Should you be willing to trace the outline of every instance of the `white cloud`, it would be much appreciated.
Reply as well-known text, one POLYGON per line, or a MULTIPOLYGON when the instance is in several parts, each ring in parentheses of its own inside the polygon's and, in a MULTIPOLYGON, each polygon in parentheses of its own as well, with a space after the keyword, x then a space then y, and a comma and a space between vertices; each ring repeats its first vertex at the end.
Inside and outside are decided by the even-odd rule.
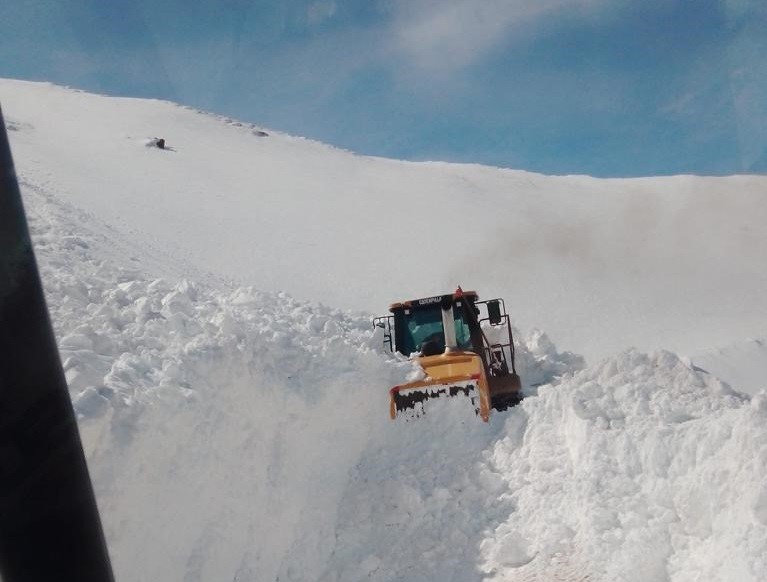
POLYGON ((395 51, 402 53, 417 68, 445 72, 465 67, 486 54, 502 42, 507 41, 514 36, 528 32, 536 23, 557 13, 566 11, 584 14, 589 14, 605 4, 607 0, 395 0, 393 6, 393 27, 390 40, 395 51))

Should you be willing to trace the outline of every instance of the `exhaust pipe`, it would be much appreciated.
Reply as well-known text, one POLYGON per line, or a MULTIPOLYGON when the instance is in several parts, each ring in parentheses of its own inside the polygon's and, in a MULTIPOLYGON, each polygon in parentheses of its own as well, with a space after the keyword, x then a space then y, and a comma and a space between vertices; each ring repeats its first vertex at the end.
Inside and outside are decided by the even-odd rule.
POLYGON ((441 301, 442 319, 445 341, 445 353, 457 350, 457 341, 455 325, 455 321, 453 313, 453 298, 449 295, 445 295, 441 301))

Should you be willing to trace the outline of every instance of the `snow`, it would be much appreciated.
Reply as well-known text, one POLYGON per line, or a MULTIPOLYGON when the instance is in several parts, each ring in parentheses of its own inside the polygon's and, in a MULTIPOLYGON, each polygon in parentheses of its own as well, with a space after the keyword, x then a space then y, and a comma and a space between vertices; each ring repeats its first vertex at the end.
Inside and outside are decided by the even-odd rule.
POLYGON ((757 176, 615 180, 544 176, 477 166, 407 163, 358 156, 301 139, 211 116, 162 102, 107 98, 47 85, 0 80, 0 91, 44 285, 118 580, 442 581, 615 580, 762 580, 767 558, 767 393, 764 341, 765 323, 763 250, 767 237, 767 179, 757 176), (391 301, 443 292, 458 284, 505 297, 517 322, 518 366, 528 397, 518 406, 481 423, 461 398, 436 402, 418 422, 388 421, 388 388, 419 372, 406 359, 386 353, 370 319, 391 301), (152 136, 164 137, 172 150, 144 147, 152 136))
POLYGON ((527 399, 507 425, 507 436, 493 445, 490 463, 504 477, 514 508, 507 520, 481 547, 499 581, 508 579, 515 565, 501 562, 507 544, 512 543, 545 565, 556 553, 578 548, 578 559, 591 565, 590 576, 606 580, 760 580, 767 566, 767 537, 763 517, 763 498, 767 476, 767 435, 764 430, 763 394, 752 402, 710 375, 698 371, 668 351, 649 355, 630 350, 581 372, 557 385, 541 388, 538 398, 527 399))
POLYGON ((724 346, 707 350, 693 356, 694 363, 701 368, 723 379, 739 391, 748 394, 755 394, 761 390, 767 389, 767 342, 763 339, 747 339, 724 346))

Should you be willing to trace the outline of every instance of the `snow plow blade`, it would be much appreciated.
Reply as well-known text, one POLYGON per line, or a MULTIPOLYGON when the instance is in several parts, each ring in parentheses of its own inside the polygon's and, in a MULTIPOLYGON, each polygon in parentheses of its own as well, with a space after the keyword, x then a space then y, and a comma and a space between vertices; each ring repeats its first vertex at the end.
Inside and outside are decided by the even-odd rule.
POLYGON ((426 413, 426 401, 437 398, 464 396, 470 398, 476 412, 486 423, 489 419, 490 407, 489 385, 481 358, 476 354, 467 352, 447 353, 421 358, 420 363, 427 375, 426 379, 390 388, 390 417, 394 419, 403 415, 416 418, 426 413))

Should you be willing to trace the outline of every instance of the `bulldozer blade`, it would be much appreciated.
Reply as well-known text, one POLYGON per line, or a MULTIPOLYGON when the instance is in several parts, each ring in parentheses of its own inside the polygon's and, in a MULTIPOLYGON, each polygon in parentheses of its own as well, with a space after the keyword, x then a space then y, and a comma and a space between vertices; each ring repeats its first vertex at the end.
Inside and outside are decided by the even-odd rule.
POLYGON ((476 415, 480 415, 479 400, 476 383, 454 385, 440 384, 435 384, 418 387, 394 387, 391 391, 391 418, 404 418, 408 420, 418 418, 426 414, 426 403, 430 400, 461 396, 469 399, 476 415))

